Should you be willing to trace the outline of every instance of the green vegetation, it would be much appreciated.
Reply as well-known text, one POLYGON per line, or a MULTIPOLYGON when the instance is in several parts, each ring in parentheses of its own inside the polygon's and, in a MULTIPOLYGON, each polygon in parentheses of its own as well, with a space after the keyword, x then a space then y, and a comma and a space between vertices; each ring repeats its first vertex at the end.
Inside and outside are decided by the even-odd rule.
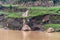
MULTIPOLYGON (((59 11, 60 11, 60 6, 55 6, 55 7, 22 7, 17 5, 11 5, 12 7, 17 7, 18 9, 21 9, 21 8, 27 8, 29 10, 29 16, 28 17, 34 17, 34 16, 45 15, 45 14, 59 14, 59 11)), ((9 17, 11 17, 11 15, 15 15, 15 16, 12 16, 12 17, 15 17, 15 19, 18 14, 23 14, 24 12, 21 12, 19 13, 19 12, 16 12, 17 15, 15 15, 15 12, 10 12, 10 13, 9 12, 5 12, 3 11, 3 12, 0 12, 0 14, 6 14, 7 13, 9 14, 9 17), (10 15, 10 14, 12 14, 10 15)), ((7 7, 9 8, 10 7, 10 4, 6 5, 2 4, 2 6, 7 7)), ((20 16, 17 17, 18 19, 20 16)), ((23 9, 24 10, 24 9, 23 9)))
POLYGON ((60 24, 46 24, 44 25, 46 30, 47 29, 50 27, 54 28, 55 30, 55 31, 60 29, 60 24))
POLYGON ((30 11, 30 16, 36 16, 48 14, 59 14, 60 7, 28 7, 28 8, 30 11))
POLYGON ((6 17, 7 18, 9 17, 14 18, 21 18, 21 15, 20 17, 21 13, 20 14, 14 13, 9 13, 6 17))
POLYGON ((0 11, 0 14, 6 14, 7 15, 6 18, 10 17, 13 18, 21 18, 22 16, 21 15, 25 12, 17 12, 19 13, 15 12, 12 12, 0 11))
MULTIPOLYGON (((11 4, 2 4, 2 6, 6 7, 10 7, 11 4)), ((19 7, 19 5, 12 5, 12 7, 19 7)))

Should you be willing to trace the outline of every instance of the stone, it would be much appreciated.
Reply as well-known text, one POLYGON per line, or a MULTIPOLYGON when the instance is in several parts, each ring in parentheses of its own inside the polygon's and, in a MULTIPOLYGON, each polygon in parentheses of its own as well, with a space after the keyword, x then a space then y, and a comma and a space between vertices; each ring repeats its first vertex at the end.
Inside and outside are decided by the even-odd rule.
POLYGON ((23 31, 30 31, 32 29, 26 24, 24 24, 22 28, 23 31))
POLYGON ((47 29, 48 34, 49 33, 50 33, 54 32, 54 28, 50 27, 47 29))
POLYGON ((8 26, 8 28, 14 30, 21 30, 22 26, 20 23, 20 22, 17 21, 12 18, 13 19, 9 19, 7 20, 8 26))

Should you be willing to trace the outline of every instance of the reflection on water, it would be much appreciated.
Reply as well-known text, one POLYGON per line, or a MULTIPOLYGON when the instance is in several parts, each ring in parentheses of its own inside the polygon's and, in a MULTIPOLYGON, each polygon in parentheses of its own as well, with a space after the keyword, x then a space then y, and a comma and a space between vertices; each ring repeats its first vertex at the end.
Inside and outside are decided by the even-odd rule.
POLYGON ((36 31, 25 31, 27 32, 23 31, 19 31, 13 30, 15 31, 11 30, 0 30, 0 40, 60 40, 60 33, 49 33, 36 31))
POLYGON ((22 32, 23 36, 23 40, 29 40, 29 36, 31 32, 32 31, 25 31, 27 32, 23 31, 22 32))

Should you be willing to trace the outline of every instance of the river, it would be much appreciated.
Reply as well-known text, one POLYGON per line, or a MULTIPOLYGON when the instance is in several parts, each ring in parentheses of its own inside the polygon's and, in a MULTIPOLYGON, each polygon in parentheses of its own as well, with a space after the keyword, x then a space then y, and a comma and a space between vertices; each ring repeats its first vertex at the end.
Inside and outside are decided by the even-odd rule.
POLYGON ((13 30, 0 30, 0 40, 60 40, 60 32, 49 33, 45 32, 37 31, 25 31, 27 32, 23 31, 13 30))

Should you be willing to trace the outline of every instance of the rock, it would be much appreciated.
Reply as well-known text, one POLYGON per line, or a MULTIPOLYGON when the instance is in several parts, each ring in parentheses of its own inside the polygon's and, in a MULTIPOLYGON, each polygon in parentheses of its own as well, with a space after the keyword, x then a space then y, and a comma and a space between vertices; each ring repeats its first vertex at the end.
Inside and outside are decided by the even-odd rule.
POLYGON ((24 24, 22 28, 23 31, 30 31, 32 29, 26 24, 24 24))
POLYGON ((8 30, 10 29, 6 27, 4 27, 0 29, 4 30, 8 30))
POLYGON ((38 27, 33 27, 32 29, 33 31, 37 31, 41 29, 38 27))
POLYGON ((21 30, 22 26, 22 24, 19 24, 21 23, 17 21, 12 18, 13 19, 9 19, 7 20, 8 26, 8 28, 14 30, 21 30))
POLYGON ((0 14, 0 21, 2 21, 6 19, 6 17, 5 19, 6 14, 0 14))
POLYGON ((56 32, 60 32, 60 29, 56 31, 56 32))
POLYGON ((54 32, 54 28, 50 27, 47 29, 48 34, 49 33, 50 33, 54 32))
POLYGON ((7 23, 5 22, 0 22, 0 28, 7 27, 7 23))
POLYGON ((0 4, 0 10, 4 9, 3 8, 2 4, 1 6, 0 4))

